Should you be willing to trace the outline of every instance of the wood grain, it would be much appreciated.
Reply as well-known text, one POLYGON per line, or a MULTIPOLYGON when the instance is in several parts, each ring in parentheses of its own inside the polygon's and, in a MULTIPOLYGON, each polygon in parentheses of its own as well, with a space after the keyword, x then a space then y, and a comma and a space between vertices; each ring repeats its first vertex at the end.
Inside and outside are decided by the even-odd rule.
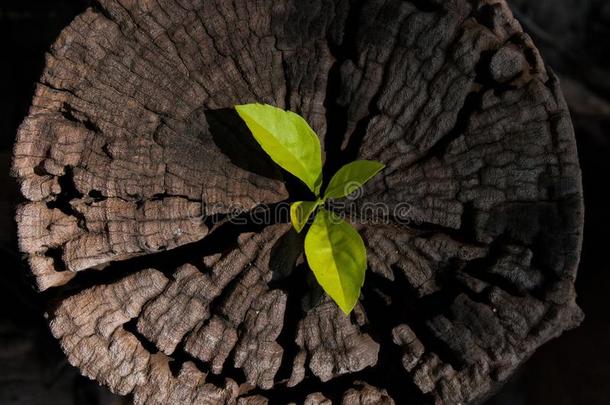
POLYGON ((580 172, 570 118, 557 82, 503 0, 402 1, 396 0, 333 0, 299 1, 103 0, 73 20, 52 46, 28 116, 19 129, 12 169, 25 199, 17 214, 20 249, 26 254, 39 289, 52 297, 51 329, 74 366, 118 394, 131 394, 136 404, 239 403, 453 404, 481 402, 542 344, 581 322, 582 314, 575 302, 574 284, 582 236, 583 210, 580 172), (230 110, 236 103, 265 102, 300 113, 311 123, 325 145, 327 177, 342 163, 361 157, 385 163, 383 174, 367 185, 356 205, 383 204, 389 214, 382 221, 357 224, 369 249, 369 268, 361 299, 351 317, 346 317, 326 298, 317 299, 301 254, 302 242, 283 220, 241 225, 229 220, 233 211, 249 212, 264 204, 272 211, 301 192, 293 179, 279 172, 250 140, 230 110), (396 215, 398 208, 407 206, 407 217, 396 215))

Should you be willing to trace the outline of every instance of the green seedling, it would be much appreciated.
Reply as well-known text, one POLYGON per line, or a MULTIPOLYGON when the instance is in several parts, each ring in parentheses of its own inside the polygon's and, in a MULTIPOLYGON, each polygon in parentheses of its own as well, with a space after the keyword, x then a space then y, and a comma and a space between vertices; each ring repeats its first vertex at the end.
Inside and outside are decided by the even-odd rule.
POLYGON ((281 167, 302 181, 316 197, 316 201, 298 201, 291 204, 290 211, 291 223, 297 232, 301 233, 313 215, 313 221, 306 234, 304 246, 308 264, 322 288, 337 304, 345 314, 349 314, 357 303, 364 280, 367 265, 366 250, 363 240, 355 228, 330 210, 325 210, 324 205, 327 200, 346 197, 361 187, 383 169, 384 165, 378 162, 362 160, 352 162, 342 167, 332 178, 322 195, 320 191, 323 182, 321 146, 318 136, 303 118, 295 113, 268 105, 257 104, 235 106, 238 114, 244 121, 263 150, 281 167))

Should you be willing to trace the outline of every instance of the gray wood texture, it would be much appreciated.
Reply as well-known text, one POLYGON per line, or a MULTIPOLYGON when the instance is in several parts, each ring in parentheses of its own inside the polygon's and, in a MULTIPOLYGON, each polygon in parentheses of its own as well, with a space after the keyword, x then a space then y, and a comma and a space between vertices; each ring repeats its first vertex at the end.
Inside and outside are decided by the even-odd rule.
POLYGON ((487 397, 542 344, 583 320, 575 301, 574 282, 580 251, 583 218, 582 189, 572 126, 556 77, 547 70, 530 38, 523 33, 504 1, 292 0, 267 1, 103 0, 76 18, 52 46, 29 113, 18 134, 12 167, 26 201, 17 212, 20 249, 26 254, 39 289, 53 295, 50 327, 71 362, 85 375, 140 404, 257 403, 477 403, 487 397), (365 188, 359 204, 382 203, 391 209, 408 203, 408 224, 392 216, 386 224, 367 223, 359 226, 369 249, 369 268, 362 299, 351 317, 344 317, 329 299, 309 300, 306 271, 286 224, 241 228, 225 221, 233 208, 250 210, 260 204, 275 204, 288 199, 290 189, 264 157, 254 166, 257 150, 230 135, 241 132, 225 109, 256 100, 302 113, 319 134, 326 148, 327 172, 356 157, 385 162, 385 172, 365 188))

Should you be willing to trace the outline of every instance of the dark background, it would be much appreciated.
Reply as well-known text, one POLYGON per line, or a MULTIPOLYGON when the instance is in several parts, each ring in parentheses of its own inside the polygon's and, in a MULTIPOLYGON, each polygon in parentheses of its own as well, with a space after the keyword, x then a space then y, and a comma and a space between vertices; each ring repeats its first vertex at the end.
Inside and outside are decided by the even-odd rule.
MULTIPOLYGON (((546 61, 561 78, 564 92, 572 113, 583 173, 586 213, 584 246, 577 284, 578 302, 587 317, 581 326, 542 347, 487 404, 492 405, 610 405, 610 266, 607 254, 610 199, 610 62, 610 2, 606 0, 510 0, 517 17, 536 42, 546 61)), ((43 69, 45 52, 62 29, 89 4, 90 0, 0 0, 0 405, 72 405, 117 405, 125 402, 80 375, 67 362, 48 330, 41 305, 31 287, 27 269, 20 259, 16 246, 13 212, 18 193, 9 173, 11 150, 17 128, 26 115, 36 82, 43 69)))

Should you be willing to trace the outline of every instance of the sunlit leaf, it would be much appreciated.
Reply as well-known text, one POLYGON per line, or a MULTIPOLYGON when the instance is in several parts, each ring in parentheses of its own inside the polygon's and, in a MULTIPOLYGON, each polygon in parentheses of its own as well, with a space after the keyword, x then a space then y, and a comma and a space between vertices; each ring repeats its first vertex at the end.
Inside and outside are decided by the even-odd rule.
POLYGON ((360 290, 364 282, 366 266, 366 252, 363 240, 354 228, 335 214, 321 208, 318 213, 305 238, 305 252, 308 263, 318 282, 329 296, 337 303, 344 313, 349 314, 354 307, 360 294, 360 290))
POLYGON ((379 162, 363 160, 358 160, 345 165, 333 176, 325 192, 324 198, 342 198, 352 193, 365 184, 369 180, 382 170, 385 166, 379 162))
POLYGON ((321 201, 299 201, 292 204, 290 208, 290 214, 291 222, 296 231, 300 233, 306 224, 311 215, 314 211, 321 203, 321 201))
POLYGON ((305 120, 297 114, 268 105, 258 104, 248 104, 235 107, 237 112, 247 125, 256 140, 262 148, 278 165, 304 182, 314 194, 319 195, 322 178, 321 146, 318 137, 305 120))

